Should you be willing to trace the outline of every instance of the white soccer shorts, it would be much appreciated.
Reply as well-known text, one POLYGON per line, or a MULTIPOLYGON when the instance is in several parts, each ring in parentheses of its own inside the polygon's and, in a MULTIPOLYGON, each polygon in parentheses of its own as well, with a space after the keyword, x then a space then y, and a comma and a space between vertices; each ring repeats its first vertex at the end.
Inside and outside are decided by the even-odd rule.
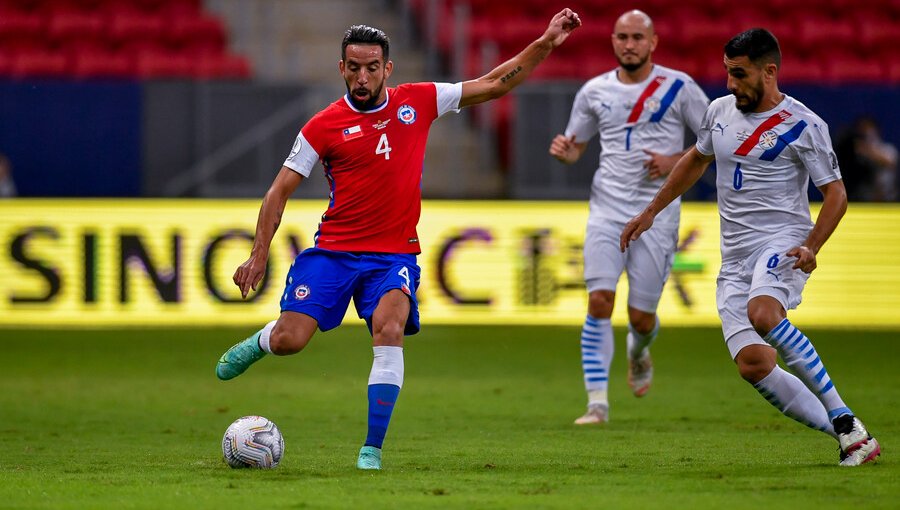
POLYGON ((655 226, 645 232, 622 253, 619 248, 619 239, 625 224, 607 221, 599 224, 588 223, 584 247, 584 276, 588 292, 603 290, 615 291, 619 279, 623 271, 627 274, 629 287, 628 306, 649 313, 655 313, 665 284, 670 274, 678 241, 678 228, 655 226))
POLYGON ((755 331, 748 318, 748 301, 754 297, 766 295, 778 300, 786 311, 796 308, 801 303, 803 289, 810 275, 799 269, 791 269, 797 259, 784 255, 788 250, 801 244, 802 240, 794 238, 772 239, 746 259, 732 262, 723 263, 717 281, 717 305, 726 344, 732 357, 735 358, 740 350, 747 345, 755 344, 768 345, 755 331))

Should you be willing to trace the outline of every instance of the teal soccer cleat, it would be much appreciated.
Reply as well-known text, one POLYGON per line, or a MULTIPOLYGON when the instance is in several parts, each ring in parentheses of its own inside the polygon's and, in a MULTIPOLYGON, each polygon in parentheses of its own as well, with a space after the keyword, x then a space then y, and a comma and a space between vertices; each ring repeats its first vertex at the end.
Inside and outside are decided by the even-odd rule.
POLYGON ((233 346, 222 355, 217 364, 216 371, 217 377, 222 380, 229 380, 243 373, 249 366, 265 356, 266 353, 260 349, 258 342, 260 332, 257 333, 233 346))
POLYGON ((363 470, 381 470, 381 449, 371 446, 363 446, 360 450, 357 464, 357 468, 363 470))

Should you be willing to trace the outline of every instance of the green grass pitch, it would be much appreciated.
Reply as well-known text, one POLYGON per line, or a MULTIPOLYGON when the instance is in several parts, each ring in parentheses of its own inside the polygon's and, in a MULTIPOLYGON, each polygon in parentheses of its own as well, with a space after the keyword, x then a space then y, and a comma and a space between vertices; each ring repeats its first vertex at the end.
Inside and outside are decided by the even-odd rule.
POLYGON ((355 470, 356 454, 365 436, 366 384, 371 362, 370 340, 363 327, 347 326, 316 337, 304 353, 286 358, 267 357, 235 381, 219 382, 213 372, 219 354, 252 330, 208 330, 40 331, 0 330, 0 508, 28 509, 143 508, 655 508, 900 508, 900 471, 894 446, 900 444, 900 346, 895 332, 830 331, 807 329, 845 401, 862 417, 884 446, 881 461, 855 469, 837 467, 837 442, 782 416, 739 378, 716 329, 664 329, 654 349, 656 381, 645 399, 633 398, 627 388, 622 330, 612 370, 610 423, 604 427, 577 428, 571 424, 584 407, 577 327, 429 327, 405 344, 406 376, 384 449, 384 470, 376 473, 355 470), (229 422, 247 414, 261 414, 275 421, 285 435, 286 451, 280 467, 270 471, 228 469, 221 458, 220 441, 229 422))

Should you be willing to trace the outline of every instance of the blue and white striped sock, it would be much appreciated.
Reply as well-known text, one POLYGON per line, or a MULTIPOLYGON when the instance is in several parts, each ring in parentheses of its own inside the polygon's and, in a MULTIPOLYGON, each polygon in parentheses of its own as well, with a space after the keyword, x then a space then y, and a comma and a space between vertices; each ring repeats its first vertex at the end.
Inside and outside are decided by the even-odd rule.
POLYGON ((799 379, 776 365, 772 372, 758 382, 753 385, 764 398, 786 416, 799 422, 809 427, 829 434, 837 439, 833 426, 823 405, 799 379))
POLYGON ((585 385, 588 395, 589 404, 607 404, 607 394, 609 371, 614 351, 614 343, 613 332, 610 319, 598 319, 588 315, 585 320, 581 336, 581 343, 582 363, 585 385))
POLYGON ((785 318, 772 331, 768 333, 764 339, 778 351, 785 363, 794 373, 821 402, 827 411, 829 420, 844 414, 853 414, 839 395, 812 343, 800 330, 795 327, 785 318))

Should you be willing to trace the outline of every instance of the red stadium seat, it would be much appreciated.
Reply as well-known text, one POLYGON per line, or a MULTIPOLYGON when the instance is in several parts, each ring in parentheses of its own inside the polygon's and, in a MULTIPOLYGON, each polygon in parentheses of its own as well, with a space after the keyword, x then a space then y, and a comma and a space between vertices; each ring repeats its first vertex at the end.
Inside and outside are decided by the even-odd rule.
POLYGON ((62 78, 67 76, 69 71, 68 61, 65 55, 59 52, 45 51, 24 51, 16 53, 12 56, 10 64, 9 75, 15 78, 62 78))
POLYGON ((887 62, 886 78, 890 84, 896 85, 900 85, 900 59, 896 59, 887 62))
POLYGON ((858 83, 882 83, 887 77, 887 71, 880 61, 875 59, 867 59, 859 57, 855 54, 837 54, 830 58, 826 64, 826 78, 833 83, 839 84, 858 83))
POLYGON ((779 69, 778 76, 779 83, 798 83, 821 84, 827 82, 825 67, 818 58, 790 59, 782 58, 782 68, 779 69))
POLYGON ((181 53, 169 51, 150 50, 140 52, 136 55, 135 64, 135 73, 137 77, 142 79, 179 78, 185 78, 192 77, 195 71, 194 64, 189 57, 181 53))
POLYGON ((857 28, 850 19, 836 19, 820 16, 810 16, 800 21, 798 26, 799 36, 798 41, 802 46, 801 50, 808 55, 823 55, 833 51, 851 47, 857 43, 859 37, 857 28))
POLYGON ((733 37, 736 33, 731 19, 722 19, 712 18, 692 13, 686 13, 678 18, 677 22, 682 36, 682 47, 692 48, 706 48, 713 47, 718 49, 723 48, 726 42, 733 37))
POLYGON ((173 18, 166 26, 166 39, 172 47, 189 48, 191 52, 214 53, 221 53, 226 47, 226 38, 225 29, 222 23, 217 17, 209 15, 201 16, 186 16, 173 18))
POLYGON ((244 79, 248 78, 252 75, 251 68, 247 59, 239 55, 227 54, 202 57, 194 61, 194 77, 204 79, 244 79))
POLYGON ((18 48, 27 49, 38 49, 42 44, 45 37, 46 17, 38 13, 16 10, 8 8, 0 8, 0 46, 14 52, 18 48))
POLYGON ((117 45, 126 45, 135 41, 163 41, 163 29, 167 26, 168 22, 160 16, 139 13, 126 9, 121 9, 110 13, 108 28, 109 39, 117 45))
POLYGON ((100 13, 62 8, 51 11, 47 24, 47 36, 55 43, 63 46, 72 41, 83 42, 87 40, 106 43, 106 20, 100 13))
POLYGON ((79 79, 107 78, 122 79, 135 78, 134 60, 124 53, 100 50, 86 50, 72 54, 71 74, 74 78, 79 79))

